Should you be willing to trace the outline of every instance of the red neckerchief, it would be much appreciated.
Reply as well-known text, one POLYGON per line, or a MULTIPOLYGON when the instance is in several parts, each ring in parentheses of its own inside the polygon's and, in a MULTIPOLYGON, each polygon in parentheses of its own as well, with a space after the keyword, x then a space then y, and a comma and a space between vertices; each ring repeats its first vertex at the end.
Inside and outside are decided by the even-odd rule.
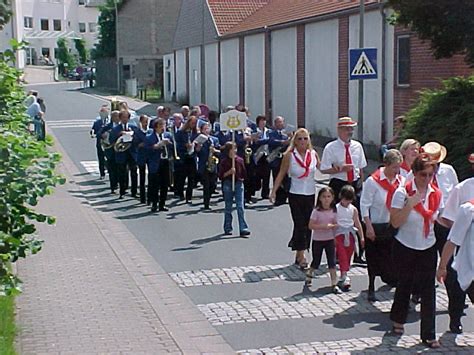
POLYGON ((395 190, 399 187, 400 183, 400 182, 396 176, 394 183, 393 181, 393 184, 391 184, 388 179, 381 179, 381 169, 378 169, 371 175, 375 182, 376 182, 387 192, 386 201, 386 206, 389 211, 391 207, 391 204, 392 200, 395 190))
POLYGON ((305 162, 301 161, 301 159, 297 156, 295 151, 293 151, 293 155, 298 165, 305 169, 305 172, 302 174, 304 175, 299 176, 298 179, 301 179, 308 176, 310 171, 310 166, 312 161, 311 152, 308 150, 306 150, 305 157, 305 162))
POLYGON ((411 171, 411 168, 406 161, 403 161, 400 167, 400 168, 405 170, 407 173, 411 171))
MULTIPOLYGON (((428 210, 425 209, 421 201, 413 208, 420 214, 421 214, 424 220, 424 235, 427 239, 429 232, 431 219, 434 213, 438 210, 441 200, 441 191, 437 187, 432 184, 430 185, 434 191, 430 193, 429 197, 428 210)), ((409 181, 406 185, 405 188, 409 197, 415 194, 415 192, 413 189, 413 181, 409 181)))

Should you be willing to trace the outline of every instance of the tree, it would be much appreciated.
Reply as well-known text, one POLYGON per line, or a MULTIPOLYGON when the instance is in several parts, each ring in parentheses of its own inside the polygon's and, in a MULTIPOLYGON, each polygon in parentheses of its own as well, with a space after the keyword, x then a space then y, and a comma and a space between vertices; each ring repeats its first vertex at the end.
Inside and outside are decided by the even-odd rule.
POLYGON ((15 57, 14 50, 19 48, 19 44, 13 40, 14 49, 5 51, 0 59, 0 295, 9 294, 17 294, 20 290, 20 281, 12 272, 10 264, 26 256, 30 253, 36 253, 41 249, 42 243, 35 234, 36 230, 35 224, 45 222, 51 224, 55 223, 55 219, 37 212, 34 208, 40 198, 53 192, 54 185, 64 183, 64 179, 55 173, 55 168, 60 159, 59 154, 51 152, 48 146, 53 142, 48 136, 45 142, 37 140, 27 129, 30 118, 26 114, 26 109, 23 103, 25 96, 23 88, 19 85, 21 72, 11 64, 15 57))
POLYGON ((434 55, 437 59, 442 58, 448 58, 456 54, 464 54, 467 63, 474 67, 474 1, 470 0, 419 0, 415 1, 411 0, 388 0, 388 5, 396 11, 393 19, 395 23, 409 27, 416 32, 420 39, 430 41, 434 55))
POLYGON ((4 28, 3 27, 9 20, 12 14, 10 0, 0 0, 0 30, 4 28))
POLYGON ((100 12, 98 23, 100 29, 98 38, 98 42, 93 52, 94 59, 100 58, 111 57, 116 57, 116 17, 115 6, 116 1, 119 10, 126 0, 107 0, 105 4, 99 8, 100 12))
POLYGON ((80 62, 83 64, 86 64, 89 58, 89 53, 86 47, 86 43, 84 39, 74 39, 75 47, 79 55, 80 62))
POLYGON ((75 67, 76 65, 75 59, 73 55, 70 53, 70 49, 69 49, 67 40, 64 38, 59 38, 57 41, 58 52, 57 53, 57 58, 60 72, 64 74, 64 68, 66 67, 70 69, 75 67))

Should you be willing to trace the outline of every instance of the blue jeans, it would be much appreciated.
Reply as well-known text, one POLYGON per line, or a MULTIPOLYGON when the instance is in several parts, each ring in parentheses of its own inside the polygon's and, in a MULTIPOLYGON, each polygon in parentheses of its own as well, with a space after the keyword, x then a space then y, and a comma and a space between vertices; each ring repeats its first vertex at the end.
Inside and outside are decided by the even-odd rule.
POLYGON ((239 225, 239 231, 242 232, 248 230, 248 226, 245 220, 244 213, 244 186, 242 181, 235 181, 235 189, 236 190, 232 191, 232 179, 222 181, 222 188, 225 204, 224 227, 225 232, 232 232, 232 214, 234 198, 235 195, 235 203, 237 208, 237 212, 239 225))

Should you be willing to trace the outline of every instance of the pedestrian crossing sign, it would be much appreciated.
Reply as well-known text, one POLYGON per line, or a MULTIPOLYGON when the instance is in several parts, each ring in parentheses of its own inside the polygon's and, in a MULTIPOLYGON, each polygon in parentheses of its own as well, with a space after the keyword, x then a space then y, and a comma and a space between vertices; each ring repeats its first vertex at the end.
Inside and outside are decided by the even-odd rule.
POLYGON ((358 80, 373 79, 377 79, 377 48, 361 48, 359 49, 350 49, 349 52, 350 59, 349 68, 349 76, 350 80, 358 80))

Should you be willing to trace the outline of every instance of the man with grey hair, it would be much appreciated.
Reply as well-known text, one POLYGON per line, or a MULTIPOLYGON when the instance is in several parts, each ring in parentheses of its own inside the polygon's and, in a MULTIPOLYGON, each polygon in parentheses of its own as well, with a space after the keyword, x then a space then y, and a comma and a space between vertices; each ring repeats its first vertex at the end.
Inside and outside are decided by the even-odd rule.
POLYGON ((99 110, 99 115, 94 122, 91 128, 90 134, 92 138, 96 138, 96 148, 98 160, 100 176, 100 180, 105 178, 105 157, 101 142, 102 142, 102 138, 100 133, 104 127, 108 124, 109 116, 109 109, 107 104, 101 106, 99 110))
POLYGON ((190 111, 190 110, 189 106, 185 105, 184 104, 181 108, 181 114, 183 118, 183 121, 186 121, 189 115, 190 111))
MULTIPOLYGON (((285 124, 285 119, 281 116, 277 116, 274 121, 274 128, 268 135, 269 140, 268 143, 270 153, 267 159, 272 173, 273 181, 274 183, 279 172, 281 164, 283 152, 286 150, 290 142, 290 136, 284 132, 285 124), (282 154, 274 155, 277 153, 281 153, 282 154), (269 157, 275 157, 273 159, 269 157)), ((286 176, 283 181, 281 187, 277 190, 275 204, 275 207, 286 203, 290 181, 288 177, 286 176)))

